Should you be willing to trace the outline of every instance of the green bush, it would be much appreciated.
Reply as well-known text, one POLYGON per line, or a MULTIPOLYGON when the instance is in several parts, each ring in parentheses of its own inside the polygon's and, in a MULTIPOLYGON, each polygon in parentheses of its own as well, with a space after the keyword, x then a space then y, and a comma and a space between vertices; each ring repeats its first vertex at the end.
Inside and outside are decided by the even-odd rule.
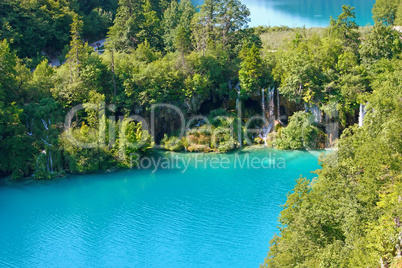
POLYGON ((162 140, 162 147, 167 150, 172 151, 181 151, 185 148, 184 147, 182 143, 182 140, 175 136, 169 137, 165 134, 163 139, 162 140))
POLYGON ((288 126, 286 128, 280 129, 280 133, 277 138, 275 142, 277 149, 298 149, 317 148, 321 148, 325 140, 325 134, 314 124, 316 123, 311 123, 309 119, 312 113, 307 113, 303 111, 299 111, 292 116, 290 118, 288 126))

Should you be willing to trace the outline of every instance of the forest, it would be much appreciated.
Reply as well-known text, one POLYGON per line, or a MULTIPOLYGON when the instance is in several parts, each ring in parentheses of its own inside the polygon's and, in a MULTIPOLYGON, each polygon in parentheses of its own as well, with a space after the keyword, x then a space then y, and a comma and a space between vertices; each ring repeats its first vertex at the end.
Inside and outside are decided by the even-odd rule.
POLYGON ((374 27, 359 27, 354 21, 354 7, 343 6, 343 12, 335 18, 329 18, 328 28, 248 27, 250 11, 238 0, 207 0, 198 8, 188 1, 146 0, 72 1, 62 0, 2 0, 0 7, 0 177, 49 179, 69 173, 83 173, 129 167, 133 156, 150 155, 158 143, 164 150, 202 152, 227 152, 251 143, 268 145, 280 149, 308 149, 336 147, 335 151, 320 159, 322 168, 317 171, 318 179, 313 181, 300 178, 293 192, 289 194, 280 216, 280 234, 273 239, 263 267, 397 267, 401 265, 402 230, 400 219, 402 212, 401 152, 402 146, 402 84, 402 34, 392 27, 402 24, 402 0, 378 0, 373 8, 374 27), (150 119, 153 104, 171 104, 186 112, 185 117, 199 116, 182 138, 178 133, 179 123, 177 115, 166 109, 157 110, 157 126, 153 134, 131 116, 136 115, 150 119), (269 127, 259 120, 252 123, 261 133, 247 133, 239 124, 258 114, 276 122, 269 127), (65 128, 65 119, 72 108, 82 104, 82 108, 71 119, 71 128, 65 128), (341 138, 327 136, 328 129, 335 121, 341 138), (105 45, 95 49, 87 44, 106 37, 105 45), (92 145, 81 147, 70 142, 72 136, 78 142, 92 145), (53 68, 50 60, 56 58, 63 64, 53 68), (364 120, 358 124, 362 108, 365 112, 364 120), (135 142, 142 146, 126 146, 135 142))

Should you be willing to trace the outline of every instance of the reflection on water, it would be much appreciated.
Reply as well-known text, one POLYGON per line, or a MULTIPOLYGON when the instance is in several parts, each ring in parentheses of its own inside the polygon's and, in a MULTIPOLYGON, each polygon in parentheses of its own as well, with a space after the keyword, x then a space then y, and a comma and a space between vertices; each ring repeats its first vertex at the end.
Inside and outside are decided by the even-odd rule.
MULTIPOLYGON (((368 24, 373 24, 371 9, 376 0, 290 0, 242 0, 241 2, 247 5, 251 13, 251 19, 250 26, 257 26, 261 25, 270 26, 279 26, 283 25, 291 27, 324 27, 328 25, 330 16, 337 17, 342 11, 342 5, 349 5, 355 7, 356 17, 356 21, 358 25, 364 26, 368 24)), ((194 5, 199 5, 204 2, 201 0, 193 0, 194 5)))

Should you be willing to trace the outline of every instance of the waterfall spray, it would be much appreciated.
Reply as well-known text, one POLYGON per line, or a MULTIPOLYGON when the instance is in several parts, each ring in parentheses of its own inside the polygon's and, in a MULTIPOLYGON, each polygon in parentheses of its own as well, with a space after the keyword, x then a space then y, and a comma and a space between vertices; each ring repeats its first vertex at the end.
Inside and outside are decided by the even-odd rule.
POLYGON ((237 110, 239 107, 240 91, 240 81, 235 87, 235 88, 237 92, 236 107, 237 110))
POLYGON ((307 103, 304 103, 305 111, 306 112, 310 111, 314 117, 314 120, 317 124, 321 122, 321 111, 317 105, 315 104, 311 105, 307 105, 307 103))
POLYGON ((359 127, 362 127, 363 125, 363 123, 366 111, 365 109, 365 105, 361 104, 360 103, 359 112, 359 123, 358 121, 359 127))
POLYGON ((280 119, 280 106, 279 93, 279 89, 276 90, 277 94, 277 119, 280 123, 281 122, 280 119))
POLYGON ((269 95, 268 93, 269 105, 269 115, 270 119, 273 119, 274 115, 274 92, 275 88, 273 86, 271 89, 270 87, 268 91, 269 95))

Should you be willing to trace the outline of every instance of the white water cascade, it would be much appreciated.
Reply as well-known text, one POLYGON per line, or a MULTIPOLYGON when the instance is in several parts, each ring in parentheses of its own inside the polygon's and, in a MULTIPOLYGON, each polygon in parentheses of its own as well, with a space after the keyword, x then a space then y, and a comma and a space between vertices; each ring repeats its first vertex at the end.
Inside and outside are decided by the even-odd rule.
POLYGON ((268 88, 267 95, 267 99, 269 107, 269 115, 270 121, 273 121, 274 113, 274 95, 275 89, 273 86, 272 88, 268 88))
POLYGON ((32 119, 30 126, 28 121, 30 120, 27 120, 27 134, 30 136, 34 135, 33 134, 33 129, 34 119, 32 119))
POLYGON ((268 135, 270 132, 273 126, 273 122, 275 121, 271 121, 269 125, 267 126, 263 126, 259 135, 259 137, 263 140, 265 145, 267 145, 267 139, 268 135))
MULTIPOLYGON (((240 83, 239 81, 235 87, 236 92, 237 91, 236 108, 238 114, 238 118, 239 126, 242 126, 241 125, 241 114, 240 93, 241 89, 240 87, 240 83)), ((242 147, 241 131, 240 127, 239 127, 238 134, 237 132, 239 146, 242 147)))
POLYGON ((363 125, 364 118, 366 113, 365 106, 366 105, 360 104, 359 111, 359 122, 358 120, 359 127, 362 127, 363 125))
POLYGON ((307 103, 304 103, 305 111, 306 112, 311 111, 311 112, 314 117, 314 120, 316 124, 321 123, 322 120, 321 111, 319 108, 316 104, 311 105, 307 105, 307 103))
POLYGON ((276 93, 277 91, 277 119, 281 124, 280 115, 280 104, 279 93, 279 89, 277 89, 276 93))
MULTIPOLYGON (((53 172, 53 165, 52 156, 50 150, 48 154, 47 155, 46 150, 43 150, 41 155, 44 154, 46 155, 46 159, 47 171, 49 172, 53 172)), ((43 119, 41 119, 42 122, 46 130, 49 130, 50 125, 51 127, 51 121, 49 117, 48 122, 48 123, 43 119)), ((44 144, 48 146, 53 146, 46 140, 49 138, 49 134, 48 133, 46 138, 45 140, 42 136, 41 139, 44 143, 44 144)))
POLYGON ((273 86, 272 88, 268 87, 267 90, 267 96, 266 96, 268 107, 268 121, 266 120, 265 111, 265 102, 264 89, 262 89, 262 97, 261 101, 262 105, 263 121, 263 126, 261 129, 259 136, 264 142, 265 145, 267 145, 267 139, 268 135, 271 131, 274 124, 274 95, 275 89, 273 86), (269 124, 266 123, 269 122, 269 124))
POLYGON ((240 86, 240 82, 235 86, 235 90, 237 91, 236 108, 237 110, 239 107, 240 91, 241 91, 240 86))
POLYGON ((321 112, 318 106, 316 105, 312 105, 314 106, 310 107, 310 109, 315 118, 315 122, 317 123, 320 123, 321 121, 321 112))
POLYGON ((39 155, 37 159, 38 159, 38 162, 41 157, 45 157, 46 159, 46 170, 49 172, 54 172, 53 166, 52 155, 51 157, 51 152, 47 153, 46 150, 43 150, 40 155, 39 155))

